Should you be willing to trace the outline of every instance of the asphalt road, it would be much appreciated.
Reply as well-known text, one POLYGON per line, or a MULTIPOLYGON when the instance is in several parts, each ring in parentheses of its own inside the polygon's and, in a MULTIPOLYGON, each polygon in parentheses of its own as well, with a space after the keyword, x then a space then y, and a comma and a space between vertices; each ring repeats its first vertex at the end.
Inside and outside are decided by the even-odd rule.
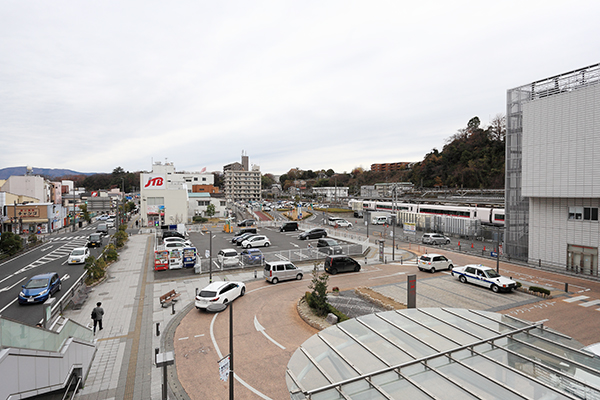
MULTIPOLYGON (((61 278, 62 284, 62 290, 55 293, 54 297, 60 299, 81 276, 84 272, 84 264, 67 265, 68 256, 72 249, 85 246, 89 234, 95 232, 97 222, 82 228, 78 228, 75 232, 69 232, 56 235, 48 236, 43 244, 25 253, 0 264, 0 315, 30 325, 34 325, 43 319, 43 308, 41 304, 33 304, 19 305, 17 298, 22 286, 33 276, 44 273, 57 272, 61 278)), ((102 248, 94 248, 90 251, 92 256, 97 257, 101 252, 102 248)), ((105 237, 104 246, 109 241, 105 237)))

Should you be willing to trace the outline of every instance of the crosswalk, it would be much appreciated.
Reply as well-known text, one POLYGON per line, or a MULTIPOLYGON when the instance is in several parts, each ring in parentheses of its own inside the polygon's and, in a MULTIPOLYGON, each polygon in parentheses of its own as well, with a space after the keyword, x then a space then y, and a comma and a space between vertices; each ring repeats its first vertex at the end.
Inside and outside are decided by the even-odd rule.
POLYGON ((80 240, 87 241, 88 235, 79 235, 75 236, 55 237, 49 237, 45 239, 45 243, 64 241, 76 241, 80 240))
MULTIPOLYGON (((582 302, 578 304, 578 305, 582 307, 591 307, 595 306, 600 305, 600 299, 596 299, 586 300, 590 298, 588 297, 590 296, 581 295, 580 296, 572 297, 567 298, 563 300, 564 302, 571 303, 582 302)), ((596 311, 600 311, 600 308, 596 308, 596 311)))
MULTIPOLYGON (((85 239, 73 240, 51 251, 35 261, 25 266, 12 275, 16 275, 35 268, 58 259, 68 256, 74 248, 86 246, 85 245, 87 238, 85 239)), ((52 248, 45 248, 45 245, 41 247, 41 251, 49 250, 52 248)))

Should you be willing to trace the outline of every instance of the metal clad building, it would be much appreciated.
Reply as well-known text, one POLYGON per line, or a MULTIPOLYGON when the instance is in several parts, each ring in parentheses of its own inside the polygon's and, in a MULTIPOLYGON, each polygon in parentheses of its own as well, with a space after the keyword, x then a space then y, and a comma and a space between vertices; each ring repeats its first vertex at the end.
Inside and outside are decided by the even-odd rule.
POLYGON ((566 268, 589 275, 598 276, 598 245, 600 237, 600 227, 598 216, 600 205, 600 160, 598 156, 600 146, 600 63, 529 84, 507 91, 506 179, 506 252, 511 257, 550 266, 566 268))

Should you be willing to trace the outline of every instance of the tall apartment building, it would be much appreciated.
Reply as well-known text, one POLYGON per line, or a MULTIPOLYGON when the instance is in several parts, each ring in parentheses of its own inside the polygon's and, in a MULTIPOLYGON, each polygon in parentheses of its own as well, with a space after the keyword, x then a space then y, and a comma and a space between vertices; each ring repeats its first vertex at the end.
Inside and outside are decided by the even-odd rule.
POLYGON ((558 267, 589 275, 598 276, 598 250, 600 238, 600 186, 597 182, 600 176, 600 140, 600 63, 524 85, 507 91, 507 105, 505 231, 505 252, 508 256, 546 266, 558 267))
POLYGON ((261 201, 261 175, 260 168, 254 164, 250 169, 248 156, 242 155, 241 159, 242 163, 236 162, 223 166, 224 178, 224 191, 226 199, 233 202, 238 201, 261 201))
POLYGON ((371 171, 376 172, 393 172, 397 171, 406 170, 408 167, 410 163, 408 162, 398 162, 394 163, 380 163, 372 164, 371 167, 371 171))

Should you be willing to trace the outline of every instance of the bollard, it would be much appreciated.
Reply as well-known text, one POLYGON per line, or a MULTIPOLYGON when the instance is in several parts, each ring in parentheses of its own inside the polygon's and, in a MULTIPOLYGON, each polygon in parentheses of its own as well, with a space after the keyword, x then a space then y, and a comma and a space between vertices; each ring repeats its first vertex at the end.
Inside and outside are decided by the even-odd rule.
POLYGON ((159 348, 155 348, 155 363, 156 365, 157 356, 159 353, 159 348))
POLYGON ((541 268, 541 258, 540 260, 539 258, 538 263, 539 268, 541 268))
POLYGON ((400 259, 401 265, 403 265, 403 256, 401 256, 400 259))
POLYGON ((567 292, 568 292, 568 283, 565 283, 565 287, 564 291, 567 292))
POLYGON ((257 276, 257 270, 254 270, 254 277, 256 280, 257 276))
POLYGON ((198 294, 199 288, 195 288, 195 295, 197 298, 198 294))
POLYGON ((367 258, 366 256, 364 261, 365 265, 367 265, 367 258))
POLYGON ((160 336, 160 322, 157 322, 156 325, 156 336, 160 336))
POLYGON ((175 302, 173 301, 171 302, 172 308, 172 315, 176 314, 175 313, 175 302))

